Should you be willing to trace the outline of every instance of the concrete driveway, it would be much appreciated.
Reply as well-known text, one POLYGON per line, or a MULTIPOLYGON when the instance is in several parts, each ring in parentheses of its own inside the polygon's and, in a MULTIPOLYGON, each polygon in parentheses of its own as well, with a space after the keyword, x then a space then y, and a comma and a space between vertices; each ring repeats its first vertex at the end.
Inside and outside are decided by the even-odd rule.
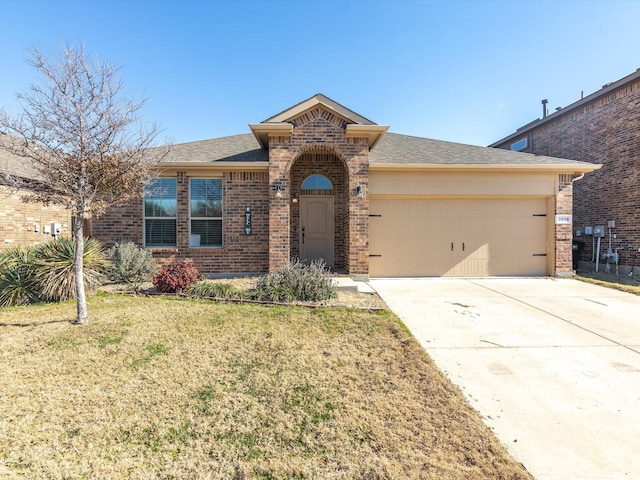
POLYGON ((570 279, 526 278, 428 279, 372 279, 370 284, 410 329, 439 367, 462 392, 512 454, 538 479, 640 479, 640 297, 570 279))

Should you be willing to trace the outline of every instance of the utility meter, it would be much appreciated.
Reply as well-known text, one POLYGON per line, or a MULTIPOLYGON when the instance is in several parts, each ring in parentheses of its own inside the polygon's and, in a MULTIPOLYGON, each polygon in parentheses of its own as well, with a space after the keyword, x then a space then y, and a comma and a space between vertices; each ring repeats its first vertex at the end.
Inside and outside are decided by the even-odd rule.
POLYGON ((593 237, 597 238, 600 237, 604 237, 605 235, 605 227, 601 225, 599 226, 594 226, 593 229, 593 237))

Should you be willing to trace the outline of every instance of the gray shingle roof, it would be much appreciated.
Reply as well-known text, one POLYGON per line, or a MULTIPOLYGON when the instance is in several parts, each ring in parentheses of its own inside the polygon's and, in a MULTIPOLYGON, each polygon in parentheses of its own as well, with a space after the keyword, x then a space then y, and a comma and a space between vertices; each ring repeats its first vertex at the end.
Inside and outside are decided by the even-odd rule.
POLYGON ((392 133, 387 133, 370 153, 369 158, 371 164, 430 165, 568 165, 584 165, 584 162, 545 156, 540 156, 500 149, 476 146, 392 133))
MULTIPOLYGON (((584 165, 584 162, 529 154, 500 149, 469 145, 393 133, 387 133, 369 154, 370 164, 407 165, 521 165, 525 166, 584 165)), ((268 152, 260 147, 253 134, 248 133, 238 135, 174 145, 164 162, 211 163, 220 161, 229 162, 268 162, 268 152)))
MULTIPOLYGON (((28 159, 14 155, 1 148, 0 149, 0 175, 5 174, 29 179, 33 179, 37 177, 37 174, 31 165, 28 159)), ((0 134, 0 142, 6 142, 8 143, 13 141, 12 137, 10 137, 4 134, 0 134)))
POLYGON ((163 162, 185 162, 208 163, 219 161, 230 162, 268 162, 268 152, 261 148, 253 134, 252 133, 243 134, 206 140, 173 145, 163 162))

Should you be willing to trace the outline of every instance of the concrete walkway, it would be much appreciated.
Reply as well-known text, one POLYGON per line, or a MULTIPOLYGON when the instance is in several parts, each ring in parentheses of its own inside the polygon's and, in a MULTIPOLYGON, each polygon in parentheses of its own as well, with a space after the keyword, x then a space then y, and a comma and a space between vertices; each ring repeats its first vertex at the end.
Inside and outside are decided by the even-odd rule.
POLYGON ((437 364, 460 389, 510 452, 538 479, 640 479, 640 297, 568 279, 534 278, 430 279, 374 279, 369 282, 394 312, 399 315, 437 364))

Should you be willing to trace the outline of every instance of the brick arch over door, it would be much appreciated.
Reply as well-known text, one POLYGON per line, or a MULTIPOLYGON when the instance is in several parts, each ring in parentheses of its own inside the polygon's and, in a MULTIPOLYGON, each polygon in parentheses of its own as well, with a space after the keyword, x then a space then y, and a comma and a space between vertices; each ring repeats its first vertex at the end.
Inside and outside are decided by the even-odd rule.
MULTIPOLYGON (((304 194, 325 194, 330 193, 334 198, 334 233, 335 267, 345 268, 348 263, 348 224, 349 220, 348 171, 341 160, 335 154, 324 151, 302 153, 294 162, 290 172, 291 194, 299 198, 304 194), (333 190, 329 192, 302 191, 301 186, 303 181, 309 176, 315 174, 325 175, 333 184, 333 190)), ((291 212, 290 232, 291 258, 298 258, 300 254, 299 246, 300 230, 300 214, 299 203, 291 203, 291 212)))

